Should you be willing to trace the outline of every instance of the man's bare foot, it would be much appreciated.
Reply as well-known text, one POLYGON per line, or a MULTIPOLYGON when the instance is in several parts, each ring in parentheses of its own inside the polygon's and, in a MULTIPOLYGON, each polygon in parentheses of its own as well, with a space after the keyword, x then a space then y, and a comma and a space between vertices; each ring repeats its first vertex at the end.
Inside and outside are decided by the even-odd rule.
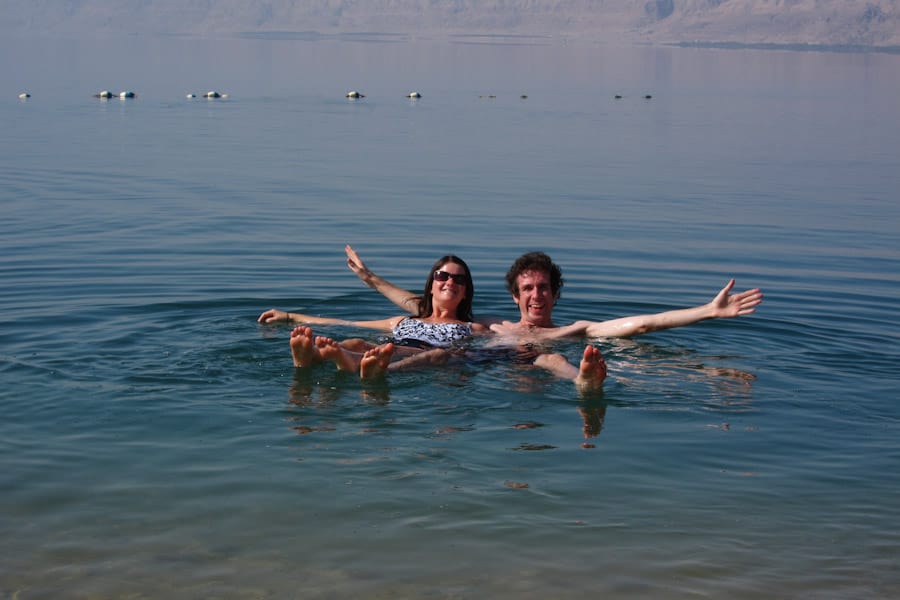
POLYGON ((394 351, 394 345, 391 343, 387 343, 366 351, 360 362, 360 377, 365 379, 379 377, 383 377, 386 372, 394 351))
POLYGON ((322 361, 319 351, 315 347, 311 328, 307 326, 296 326, 291 333, 290 344, 294 367, 308 367, 322 361))
POLYGON ((359 358, 352 353, 341 347, 339 343, 330 338, 319 336, 315 338, 315 345, 322 359, 333 361, 339 370, 355 372, 359 369, 359 358))
POLYGON ((574 380, 575 384, 580 388, 585 390, 601 388, 607 375, 607 368, 600 350, 588 344, 584 351, 578 374, 574 380))

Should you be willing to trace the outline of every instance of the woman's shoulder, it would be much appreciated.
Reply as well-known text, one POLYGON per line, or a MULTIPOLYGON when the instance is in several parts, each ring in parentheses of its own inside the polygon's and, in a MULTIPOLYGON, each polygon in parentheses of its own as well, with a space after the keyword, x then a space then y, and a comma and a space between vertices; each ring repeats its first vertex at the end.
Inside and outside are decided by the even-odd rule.
POLYGON ((389 319, 389 323, 392 329, 396 328, 402 323, 406 321, 413 321, 416 319, 407 315, 399 315, 389 319))

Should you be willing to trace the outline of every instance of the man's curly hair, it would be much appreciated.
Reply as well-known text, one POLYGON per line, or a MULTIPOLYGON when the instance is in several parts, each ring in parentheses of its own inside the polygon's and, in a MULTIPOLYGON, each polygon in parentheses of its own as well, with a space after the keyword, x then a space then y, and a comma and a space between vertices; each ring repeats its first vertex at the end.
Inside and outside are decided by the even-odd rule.
POLYGON ((506 286, 508 291, 516 297, 519 296, 517 277, 523 273, 530 271, 544 272, 548 274, 550 278, 551 289, 555 301, 559 299, 564 282, 560 267, 546 254, 542 252, 529 252, 516 259, 506 274, 506 286))

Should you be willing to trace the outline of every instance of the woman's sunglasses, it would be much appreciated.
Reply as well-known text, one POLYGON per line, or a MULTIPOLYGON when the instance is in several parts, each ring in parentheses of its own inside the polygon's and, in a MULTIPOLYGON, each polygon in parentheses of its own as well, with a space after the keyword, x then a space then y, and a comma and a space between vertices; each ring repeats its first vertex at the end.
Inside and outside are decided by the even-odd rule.
POLYGON ((468 283, 468 276, 465 274, 454 274, 444 271, 435 271, 433 277, 435 281, 442 282, 452 279, 453 283, 460 285, 464 285, 468 283))

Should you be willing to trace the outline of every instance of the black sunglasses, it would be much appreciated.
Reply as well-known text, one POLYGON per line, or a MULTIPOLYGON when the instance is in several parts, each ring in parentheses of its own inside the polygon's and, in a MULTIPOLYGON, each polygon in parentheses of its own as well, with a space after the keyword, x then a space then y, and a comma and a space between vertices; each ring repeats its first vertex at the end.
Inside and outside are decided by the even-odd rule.
POLYGON ((435 281, 442 282, 452 279, 453 283, 460 285, 464 285, 468 283, 468 276, 465 274, 454 274, 444 271, 434 271, 433 277, 435 281))

